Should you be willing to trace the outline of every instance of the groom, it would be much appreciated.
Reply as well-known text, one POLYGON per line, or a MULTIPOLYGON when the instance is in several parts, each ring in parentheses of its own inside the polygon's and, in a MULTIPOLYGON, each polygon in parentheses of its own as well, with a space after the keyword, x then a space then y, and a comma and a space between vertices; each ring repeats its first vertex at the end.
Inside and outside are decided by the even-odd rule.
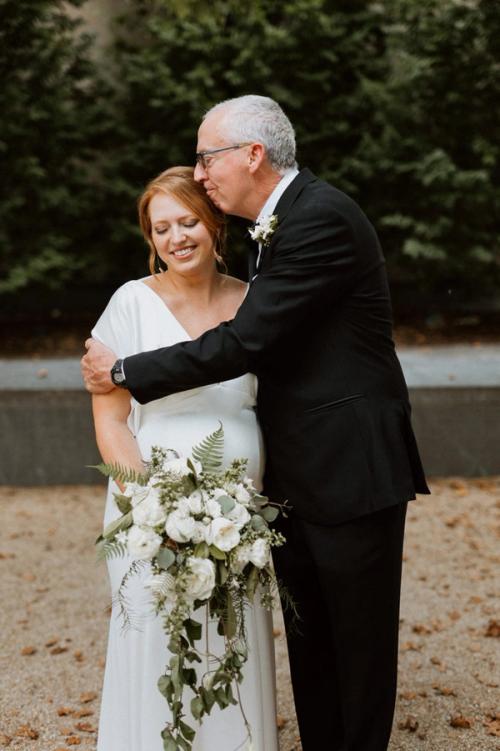
POLYGON ((288 635, 293 687, 303 751, 385 751, 389 742, 396 694, 397 648, 403 534, 407 501, 428 491, 411 426, 407 389, 391 337, 391 306, 384 261, 375 231, 358 206, 343 193, 315 177, 308 169, 296 170, 294 130, 276 101, 260 96, 244 96, 218 104, 207 113, 199 129, 195 176, 221 210, 257 222, 253 234, 259 243, 251 260, 250 289, 234 320, 219 325, 196 340, 129 357, 122 362, 100 344, 89 339, 82 367, 88 390, 99 393, 124 385, 141 404, 176 392, 253 373, 259 378, 258 412, 267 450, 265 493, 278 501, 288 499, 293 511, 279 523, 288 543, 274 554, 276 570, 295 601, 301 621, 288 635))

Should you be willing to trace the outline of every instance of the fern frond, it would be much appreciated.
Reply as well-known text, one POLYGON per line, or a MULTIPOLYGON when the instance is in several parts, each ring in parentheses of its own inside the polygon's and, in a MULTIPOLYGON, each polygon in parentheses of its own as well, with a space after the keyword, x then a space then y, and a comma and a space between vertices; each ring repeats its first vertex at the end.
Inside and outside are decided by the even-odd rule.
POLYGON ((121 543, 115 540, 114 541, 110 541, 103 539, 97 545, 97 560, 102 561, 125 556, 129 552, 126 543, 121 543))
POLYGON ((136 613, 132 607, 126 591, 130 578, 139 575, 148 562, 141 560, 134 560, 123 577, 119 587, 113 599, 113 603, 119 610, 119 616, 122 620, 122 632, 125 633, 131 629, 140 631, 144 620, 144 613, 136 613))
POLYGON ((97 465, 87 465, 87 467, 96 469, 104 475, 104 476, 111 477, 116 481, 122 483, 136 483, 140 485, 146 485, 148 481, 147 477, 135 470, 116 463, 101 463, 97 465))
POLYGON ((204 439, 197 446, 193 447, 192 456, 196 461, 200 462, 205 472, 217 472, 222 466, 224 442, 224 432, 222 423, 219 420, 219 428, 204 439))

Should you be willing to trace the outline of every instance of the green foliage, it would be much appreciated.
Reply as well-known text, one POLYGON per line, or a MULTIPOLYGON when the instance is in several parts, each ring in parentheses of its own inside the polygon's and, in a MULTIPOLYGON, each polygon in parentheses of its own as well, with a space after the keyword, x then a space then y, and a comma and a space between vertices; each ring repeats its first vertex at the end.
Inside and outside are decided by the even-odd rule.
POLYGON ((14 292, 33 283, 54 288, 78 276, 95 258, 93 246, 99 233, 98 221, 102 189, 96 158, 109 119, 103 87, 99 85, 89 53, 92 41, 90 35, 81 33, 79 22, 69 14, 68 8, 80 6, 83 0, 0 0, 0 69, 2 81, 0 92, 0 155, 2 162, 0 213, 0 293, 14 292))
POLYGON ((114 463, 101 463, 97 465, 89 465, 89 468, 96 469, 102 474, 107 477, 112 477, 116 482, 123 483, 136 483, 140 485, 147 485, 147 477, 135 470, 113 462, 114 463))
POLYGON ((222 465, 224 442, 224 433, 222 423, 220 423, 219 428, 204 439, 199 445, 194 447, 192 451, 192 455, 195 460, 201 463, 202 467, 205 472, 215 472, 220 469, 222 465))
MULTIPOLYGON (((169 165, 193 163, 197 128, 203 112, 217 101, 246 93, 261 93, 278 99, 296 126, 299 161, 356 198, 376 226, 387 256, 392 280, 429 290, 457 286, 477 295, 477 289, 500 281, 499 236, 500 4, 485 0, 379 0, 254 0, 247 4, 231 0, 129 0, 115 29, 115 40, 97 72, 90 58, 91 40, 65 12, 63 0, 0 0, 3 25, 0 35, 0 67, 4 83, 0 96, 0 152, 4 161, 0 213, 0 293, 36 283, 54 287, 75 280, 115 284, 145 273, 147 252, 137 226, 135 202, 146 182, 169 165), (112 83, 102 82, 102 70, 112 70, 112 83)), ((239 248, 236 227, 229 236, 231 249, 239 248)), ((232 269, 245 267, 237 258, 232 269)), ((86 0, 70 0, 75 7, 86 0)))
POLYGON ((389 2, 390 22, 387 29, 388 50, 391 61, 391 75, 372 92, 379 101, 380 137, 368 144, 366 158, 378 172, 367 204, 378 226, 394 278, 407 279, 414 286, 467 291, 477 298, 489 287, 492 291, 500 280, 499 202, 500 152, 500 78, 497 73, 500 57, 500 4, 482 0, 476 2, 432 0, 416 3, 411 0, 389 2))

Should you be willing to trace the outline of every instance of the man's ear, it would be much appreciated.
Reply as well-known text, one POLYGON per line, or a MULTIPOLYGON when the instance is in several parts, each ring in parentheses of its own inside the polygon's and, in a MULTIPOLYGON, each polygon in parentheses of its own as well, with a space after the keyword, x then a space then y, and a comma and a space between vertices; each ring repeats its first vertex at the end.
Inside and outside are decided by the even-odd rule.
POLYGON ((259 169, 266 157, 265 150, 264 146, 260 143, 256 142, 256 143, 251 144, 250 148, 248 152, 248 158, 249 170, 252 175, 259 169))

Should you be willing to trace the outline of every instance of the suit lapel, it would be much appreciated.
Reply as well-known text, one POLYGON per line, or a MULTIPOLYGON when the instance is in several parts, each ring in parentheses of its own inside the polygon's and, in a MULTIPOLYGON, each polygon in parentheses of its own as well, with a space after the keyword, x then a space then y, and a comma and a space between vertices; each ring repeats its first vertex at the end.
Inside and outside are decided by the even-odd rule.
POLYGON ((307 168, 303 168, 286 189, 280 198, 274 212, 278 217, 278 226, 268 246, 262 248, 260 255, 259 262, 253 274, 257 273, 260 271, 265 254, 271 249, 276 237, 279 233, 280 228, 283 221, 287 215, 298 197, 306 185, 313 181, 317 180, 316 176, 307 168))

